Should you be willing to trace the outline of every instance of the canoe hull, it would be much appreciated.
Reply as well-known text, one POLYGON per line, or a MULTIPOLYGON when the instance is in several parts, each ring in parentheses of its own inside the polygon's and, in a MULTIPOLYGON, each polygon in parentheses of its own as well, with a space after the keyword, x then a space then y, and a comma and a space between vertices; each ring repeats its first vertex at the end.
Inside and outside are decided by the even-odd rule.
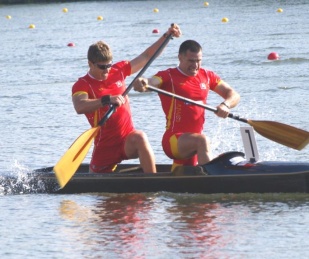
POLYGON ((66 185, 63 189, 59 189, 56 193, 67 193, 65 194, 76 193, 103 192, 112 193, 130 193, 153 192, 195 193, 201 193, 205 194, 220 193, 277 193, 281 192, 288 193, 307 193, 309 188, 308 184, 309 172, 301 174, 300 173, 279 175, 254 175, 246 176, 242 175, 226 176, 202 176, 162 177, 124 177, 120 179, 110 178, 98 179, 85 176, 76 177, 66 185))
MULTIPOLYGON (((45 183, 47 192, 66 194, 83 193, 132 193, 155 192, 192 193, 212 194, 215 193, 309 193, 309 169, 304 171, 284 172, 277 171, 274 173, 256 173, 246 174, 218 175, 207 175, 201 174, 197 169, 196 171, 187 169, 184 173, 175 175, 174 173, 160 171, 160 173, 154 174, 145 174, 141 172, 110 173, 106 174, 95 174, 87 173, 88 168, 88 164, 83 164, 77 172, 64 188, 59 189, 54 173, 52 171, 52 167, 44 172, 41 170, 39 176, 45 183)), ((164 170, 171 167, 168 165, 158 165, 159 170, 164 170)), ((121 165, 125 168, 135 168, 135 165, 121 165)))
POLYGON ((60 190, 52 167, 35 170, 38 176, 45 184, 47 192, 62 193, 64 194, 100 192, 111 193, 132 193, 155 192, 194 193, 210 194, 217 193, 309 193, 309 163, 301 162, 288 162, 268 161, 253 163, 248 162, 244 158, 244 154, 240 152, 226 152, 203 166, 186 166, 178 167, 170 173, 171 165, 161 164, 157 165, 157 169, 158 173, 143 173, 139 165, 125 164, 118 165, 117 172, 100 174, 92 173, 88 173, 89 168, 89 164, 83 164, 78 168, 77 172, 64 188, 60 190))

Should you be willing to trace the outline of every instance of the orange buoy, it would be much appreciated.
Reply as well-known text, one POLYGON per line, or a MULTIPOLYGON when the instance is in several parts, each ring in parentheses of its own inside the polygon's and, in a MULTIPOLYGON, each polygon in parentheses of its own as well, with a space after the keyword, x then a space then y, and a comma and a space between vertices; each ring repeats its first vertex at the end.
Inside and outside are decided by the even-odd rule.
POLYGON ((71 42, 66 45, 69 47, 75 47, 75 44, 72 42, 71 42))
POLYGON ((155 34, 159 33, 159 30, 158 29, 153 29, 152 33, 157 33, 155 34))

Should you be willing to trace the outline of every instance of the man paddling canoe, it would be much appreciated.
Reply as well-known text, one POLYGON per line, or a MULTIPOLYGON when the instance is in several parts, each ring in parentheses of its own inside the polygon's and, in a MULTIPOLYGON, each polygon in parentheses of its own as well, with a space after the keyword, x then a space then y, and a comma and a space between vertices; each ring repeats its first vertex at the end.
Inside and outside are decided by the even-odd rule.
POLYGON ((128 96, 121 96, 125 90, 125 78, 135 73, 143 68, 165 39, 166 35, 171 34, 175 37, 179 37, 181 33, 179 26, 174 23, 164 35, 142 53, 138 56, 130 61, 122 61, 112 64, 112 51, 107 44, 101 41, 90 46, 88 52, 88 60, 89 70, 87 74, 79 79, 72 87, 72 98, 75 110, 79 114, 85 114, 92 127, 96 127, 101 119, 108 110, 111 105, 117 105, 117 110, 101 128, 95 139, 95 144, 90 165, 90 172, 100 173, 113 171, 118 163, 126 159, 139 158, 141 166, 144 172, 156 172, 155 161, 154 155, 145 133, 134 128, 130 109, 128 96))
MULTIPOLYGON (((216 107, 217 110, 216 115, 223 118, 227 117, 231 108, 235 107, 238 103, 240 98, 239 94, 227 83, 222 80, 218 75, 211 71, 201 68, 202 56, 202 48, 199 43, 193 40, 187 40, 180 45, 178 59, 179 57, 179 67, 172 68, 159 72, 150 79, 140 78, 134 82, 134 90, 141 92, 147 91, 147 84, 205 104, 210 89, 220 95, 225 100, 216 107)), ((159 94, 163 110, 166 116, 166 130, 163 136, 162 143, 163 149, 167 156, 174 160, 172 171, 176 166, 183 165, 202 165, 210 161, 212 158, 211 150, 208 137, 202 133, 205 117, 204 115, 205 109, 161 94, 159 94)))

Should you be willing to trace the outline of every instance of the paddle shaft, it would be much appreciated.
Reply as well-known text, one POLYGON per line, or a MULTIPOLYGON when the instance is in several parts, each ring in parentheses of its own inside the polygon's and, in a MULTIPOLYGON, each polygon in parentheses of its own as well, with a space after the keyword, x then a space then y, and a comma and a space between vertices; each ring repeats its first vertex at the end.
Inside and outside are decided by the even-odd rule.
MULTIPOLYGON (((167 96, 172 97, 179 100, 198 106, 213 112, 216 113, 217 111, 217 109, 213 107, 203 104, 185 97, 180 96, 176 94, 170 93, 172 92, 165 91, 161 89, 148 85, 147 84, 147 88, 152 91, 162 94, 166 95, 167 96)), ((233 119, 247 123, 248 123, 248 120, 237 115, 235 115, 231 113, 229 113, 228 117, 233 119)))
MULTIPOLYGON (((146 70, 147 70, 150 65, 162 50, 167 44, 172 37, 172 34, 168 34, 166 37, 166 38, 159 48, 156 51, 150 59, 146 64, 140 71, 126 89, 122 95, 122 96, 126 96, 133 87, 133 84, 137 78, 141 77, 146 70)), ((110 107, 109 109, 99 122, 98 125, 99 126, 103 125, 115 111, 116 109, 116 105, 110 105, 110 107)))
MULTIPOLYGON (((309 144, 309 132, 292 126, 277 122, 271 121, 259 121, 249 120, 229 113, 228 117, 248 124, 254 128, 258 133, 267 138, 278 143, 294 149, 301 150, 309 144)), ((217 109, 184 97, 165 91, 152 86, 146 86, 152 91, 175 98, 176 99, 198 106, 216 113, 217 109)))

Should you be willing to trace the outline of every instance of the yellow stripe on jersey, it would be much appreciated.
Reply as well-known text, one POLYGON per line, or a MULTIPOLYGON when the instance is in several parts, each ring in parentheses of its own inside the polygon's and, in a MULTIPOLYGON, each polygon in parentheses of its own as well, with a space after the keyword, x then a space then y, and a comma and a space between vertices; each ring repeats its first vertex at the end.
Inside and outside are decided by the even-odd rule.
POLYGON ((87 92, 83 91, 79 91, 75 92, 72 96, 75 96, 85 94, 89 94, 87 92))
POLYGON ((173 137, 172 135, 169 141, 170 143, 171 151, 172 153, 175 158, 180 158, 180 156, 178 150, 178 140, 176 136, 177 135, 173 135, 173 137))
POLYGON ((163 82, 161 77, 155 76, 151 77, 155 79, 157 79, 159 81, 159 85, 156 87, 160 88, 163 82))
POLYGON ((224 81, 223 80, 219 80, 216 85, 215 88, 220 84, 224 81))
POLYGON ((171 121, 173 112, 174 112, 174 108, 175 98, 172 98, 171 104, 169 110, 167 118, 167 122, 166 129, 169 129, 171 125, 171 121))

